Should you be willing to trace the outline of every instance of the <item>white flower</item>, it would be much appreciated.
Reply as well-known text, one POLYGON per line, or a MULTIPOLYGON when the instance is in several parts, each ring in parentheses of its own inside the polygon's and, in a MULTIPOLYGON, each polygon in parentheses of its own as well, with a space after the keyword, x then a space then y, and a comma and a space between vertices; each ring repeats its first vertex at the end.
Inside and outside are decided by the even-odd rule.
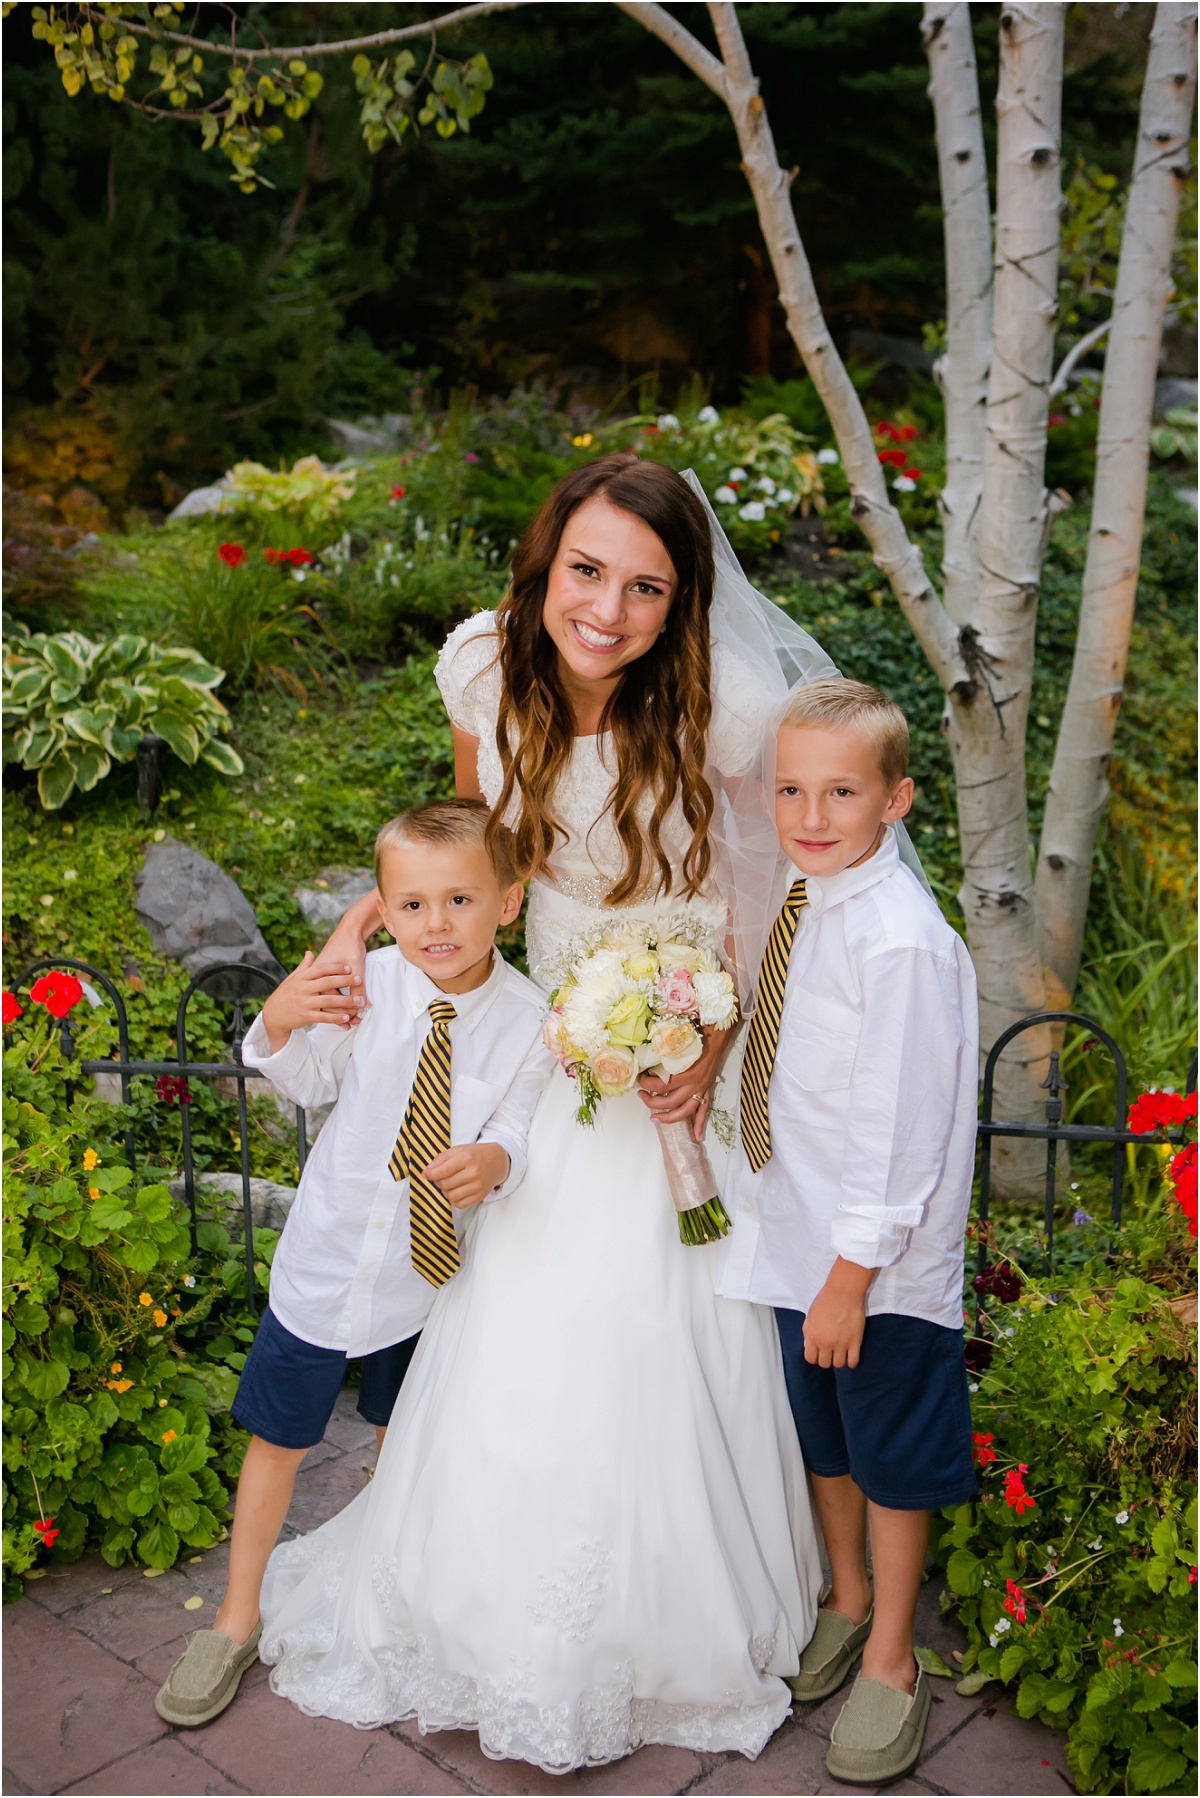
POLYGON ((623 969, 624 955, 616 949, 601 949, 577 962, 572 970, 573 978, 579 990, 590 995, 602 996, 615 1001, 623 992, 623 969))
POLYGON ((758 480, 757 484, 758 490, 772 497, 776 492, 776 484, 772 478, 768 476, 763 476, 758 480))
POLYGON ((307 571, 303 568, 293 568, 292 573, 292 577, 295 582, 303 583, 307 577, 307 571))
POLYGON ((1116 1513, 1115 1520, 1118 1525, 1125 1525, 1129 1520, 1129 1511, 1123 1510, 1116 1513))
POLYGON ((711 405, 705 405, 699 412, 697 416, 699 424, 717 424, 719 416, 717 409, 711 405))
POLYGON ((1122 1637, 1125 1633, 1120 1618, 1113 1618, 1114 1635, 1118 1638, 1122 1637))
POLYGON ((764 504, 758 501, 751 501, 739 508, 739 515, 745 522, 758 522, 765 519, 766 511, 764 504))
POLYGON ((780 487, 775 495, 777 504, 786 506, 791 504, 795 501, 796 497, 795 493, 789 488, 785 487, 780 487))
POLYGON ((978 1383, 969 1383, 969 1392, 973 1394, 979 1392, 979 1387, 978 1383))
POLYGON ((999 1639, 997 1634, 993 1632, 988 1636, 989 1644, 992 1648, 998 1647, 999 1639))
POLYGON ((714 496, 714 503, 728 505, 736 503, 737 495, 733 488, 725 484, 716 489, 714 496))
POLYGON ((1011 1619, 1002 1616, 997 1622, 995 1626, 995 1633, 998 1635, 1011 1629, 1011 1619))
POLYGON ((194 1288, 196 1284, 196 1277, 190 1274, 183 1277, 183 1284, 189 1288, 194 1288))
POLYGON ((837 465, 840 460, 838 450, 828 447, 820 450, 816 457, 818 464, 825 466, 837 465))
POLYGON ((729 482, 744 482, 747 478, 745 470, 740 467, 735 467, 729 473, 727 478, 729 482))
POLYGON ((647 1046, 653 1049, 656 1059, 654 1065, 660 1065, 667 1075, 685 1072, 703 1053, 703 1042, 699 1032, 684 1018, 662 1018, 651 1027, 647 1046))
POLYGON ((701 1024, 724 1028, 732 1022, 736 1012, 736 1004, 730 978, 724 971, 711 972, 697 972, 693 977, 693 983, 699 1003, 699 1020, 701 1024))
POLYGON ((663 967, 668 973, 673 973, 682 967, 690 974, 707 971, 705 952, 684 941, 676 939, 669 939, 658 944, 657 951, 663 967))
POLYGON ((616 952, 622 956, 626 956, 643 952, 647 946, 647 928, 632 921, 608 927, 603 933, 602 944, 603 949, 616 952))
POLYGON ((680 421, 675 415, 669 413, 658 416, 657 424, 659 431, 671 431, 680 429, 680 421))
POLYGON ((902 475, 894 479, 893 486, 895 491, 906 493, 916 491, 916 482, 907 477, 902 475))
POLYGON ((1103 1547, 1102 1538, 1098 1537, 1086 1545, 1091 1552, 1097 1552, 1103 1547))

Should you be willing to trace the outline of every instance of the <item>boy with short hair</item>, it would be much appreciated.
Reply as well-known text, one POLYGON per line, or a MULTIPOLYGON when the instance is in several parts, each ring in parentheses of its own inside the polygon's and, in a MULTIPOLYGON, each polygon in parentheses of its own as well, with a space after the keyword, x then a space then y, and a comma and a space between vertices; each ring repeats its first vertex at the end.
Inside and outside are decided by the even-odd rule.
POLYGON ((872 687, 828 678, 797 692, 778 732, 774 808, 781 846, 796 871, 765 954, 741 1075, 741 1142, 730 1162, 726 1205, 734 1220, 719 1287, 725 1295, 775 1307, 789 1394, 833 1576, 792 1691, 802 1700, 825 1699, 842 1684, 861 1651, 862 1670, 832 1732, 827 1768, 839 1780, 874 1784, 897 1778, 917 1761, 931 1698, 913 1651, 913 1624, 933 1511, 976 1495, 962 1326, 963 1245, 973 1179, 978 1043, 976 985, 968 951, 899 854, 892 828, 912 806, 907 724, 899 708, 872 687), (874 1590, 865 1560, 869 1519, 874 1590))
POLYGON ((308 1160, 272 1266, 269 1301, 242 1374, 232 1414, 252 1435, 240 1478, 232 1533, 229 1585, 212 1631, 198 1631, 155 1700, 159 1715, 178 1725, 206 1723, 230 1703, 259 1643, 259 1599, 265 1566, 287 1513, 299 1463, 325 1432, 351 1356, 363 1358, 359 1411, 382 1435, 437 1290, 459 1267, 464 1212, 507 1195, 524 1178, 527 1129, 554 1061, 542 1043, 545 995, 495 953, 495 934, 519 914, 523 894, 504 831, 487 841, 488 808, 479 801, 458 800, 415 808, 384 826, 375 842, 379 910, 396 943, 366 956, 362 1021, 338 989, 348 972, 316 965, 311 954, 269 997, 242 1045, 246 1064, 260 1068, 284 1098, 306 1107, 338 1100, 308 1160))

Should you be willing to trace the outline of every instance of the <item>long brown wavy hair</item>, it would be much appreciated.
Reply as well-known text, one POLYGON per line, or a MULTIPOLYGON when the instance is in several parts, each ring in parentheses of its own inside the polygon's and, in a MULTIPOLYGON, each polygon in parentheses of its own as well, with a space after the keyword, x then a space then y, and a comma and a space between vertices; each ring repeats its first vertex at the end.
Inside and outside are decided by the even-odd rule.
POLYGON ((675 571, 676 588, 663 633, 643 656, 626 666, 600 721, 616 751, 617 778, 608 805, 624 854, 624 868, 606 898, 614 906, 654 892, 670 895, 675 877, 660 834, 676 798, 693 837, 684 862, 682 896, 700 891, 714 859, 708 835, 714 799, 704 773, 712 707, 709 622, 714 576, 709 524, 702 504, 679 475, 660 465, 623 454, 601 457, 566 476, 549 495, 515 550, 511 588, 498 609, 498 657, 504 679, 496 733, 505 778, 490 827, 496 829, 517 793, 521 809, 513 831, 517 865, 525 879, 545 868, 563 831, 553 816, 553 795, 572 754, 576 726, 558 673, 558 652, 542 621, 549 573, 568 520, 581 505, 598 496, 644 522, 662 542, 675 571), (648 820, 639 819, 639 806, 648 793, 654 803, 648 820))

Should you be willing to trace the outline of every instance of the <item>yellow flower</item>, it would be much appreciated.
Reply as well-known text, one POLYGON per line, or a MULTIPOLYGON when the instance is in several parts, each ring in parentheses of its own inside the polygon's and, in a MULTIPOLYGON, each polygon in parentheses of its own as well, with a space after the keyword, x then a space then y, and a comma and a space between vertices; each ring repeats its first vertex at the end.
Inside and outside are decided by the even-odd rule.
POLYGON ((592 433, 584 433, 573 437, 572 442, 575 447, 589 447, 593 441, 593 437, 592 433))
POLYGON ((100 1189, 93 1185, 88 1188, 89 1199, 93 1202, 98 1201, 101 1196, 100 1189))
POLYGON ((147 1292, 143 1291, 139 1296, 138 1303, 144 1307, 152 1306, 153 1302, 151 1295, 147 1292))
POLYGON ((118 1361, 114 1361, 111 1365, 110 1371, 114 1374, 120 1374, 122 1371, 122 1364, 118 1361))
POLYGON ((606 1028, 612 1046, 633 1048, 646 1040, 649 1028, 649 1005, 644 993, 625 994, 613 1008, 606 1021, 606 1028))
POLYGON ((160 1329, 165 1327, 168 1322, 167 1313, 160 1309, 155 1309, 153 1316, 154 1324, 160 1329))
POLYGON ((124 1393, 132 1387, 133 1381, 126 1379, 104 1382, 105 1386, 109 1389, 120 1393, 124 1393))
POLYGON ((163 1434, 161 1439, 164 1444, 168 1443, 177 1439, 177 1433, 174 1429, 170 1429, 163 1434))
POLYGON ((657 956, 652 952, 648 951, 643 954, 633 956, 626 962, 625 971, 629 979, 638 980, 653 979, 658 975, 661 965, 657 956))
POLYGON ((83 1163, 85 1172, 92 1172, 99 1164, 99 1155, 94 1149, 89 1148, 84 1152, 83 1163))

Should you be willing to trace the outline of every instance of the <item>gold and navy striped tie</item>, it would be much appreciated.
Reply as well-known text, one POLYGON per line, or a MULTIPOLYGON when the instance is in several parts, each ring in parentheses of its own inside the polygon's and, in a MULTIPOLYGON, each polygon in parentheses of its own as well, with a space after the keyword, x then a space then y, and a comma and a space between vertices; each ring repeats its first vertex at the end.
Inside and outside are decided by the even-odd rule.
POLYGON ((767 1095, 776 1052, 790 955, 802 907, 807 903, 805 881, 802 877, 794 882, 770 936, 759 976, 757 1005, 749 1029, 742 1071, 740 1101, 742 1140, 752 1168, 760 1172, 772 1155, 767 1095))
POLYGON ((431 1026, 422 1048, 407 1109, 388 1167, 394 1180, 409 1179, 410 1240, 413 1268, 439 1288, 459 1270, 460 1259, 450 1203, 436 1186, 420 1173, 435 1157, 451 1147, 451 1047, 449 1023, 458 1014, 447 1000, 434 1000, 429 1007, 431 1026))

